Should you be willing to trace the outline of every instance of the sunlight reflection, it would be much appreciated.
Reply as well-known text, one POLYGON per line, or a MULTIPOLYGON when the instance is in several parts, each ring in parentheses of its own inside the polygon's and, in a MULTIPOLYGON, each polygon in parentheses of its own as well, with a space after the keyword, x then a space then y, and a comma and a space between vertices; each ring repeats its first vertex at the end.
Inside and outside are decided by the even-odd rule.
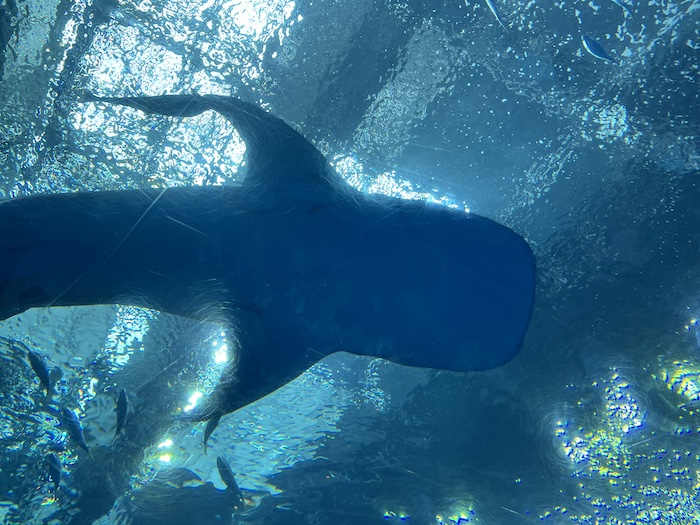
POLYGON ((149 330, 151 323, 157 319, 159 315, 158 311, 130 306, 118 305, 114 324, 107 335, 104 350, 108 357, 111 367, 110 373, 112 373, 127 365, 134 352, 142 349, 143 339, 149 330))
POLYGON ((214 361, 218 364, 224 363, 229 360, 228 351, 228 347, 226 343, 223 343, 222 345, 215 349, 214 354, 214 361))
POLYGON ((198 400, 204 395, 200 392, 196 391, 192 394, 191 394, 188 400, 188 403, 183 409, 184 412, 189 412, 193 410, 197 404, 198 400))
POLYGON ((281 0, 268 2, 242 1, 227 1, 222 4, 221 14, 233 21, 233 25, 238 35, 245 35, 255 40, 266 40, 271 36, 281 20, 285 20, 291 17, 296 5, 294 1, 281 0))
POLYGON ((333 159, 332 164, 343 179, 357 190, 371 194, 380 194, 408 200, 421 200, 446 206, 453 209, 461 209, 468 213, 470 212, 465 202, 457 203, 445 195, 439 195, 439 190, 434 188, 430 191, 420 188, 414 188, 413 182, 397 177, 396 169, 381 173, 374 177, 368 175, 364 166, 353 157, 337 155, 333 159))
POLYGON ((167 438, 157 445, 157 448, 167 448, 173 445, 173 440, 169 438, 167 438))

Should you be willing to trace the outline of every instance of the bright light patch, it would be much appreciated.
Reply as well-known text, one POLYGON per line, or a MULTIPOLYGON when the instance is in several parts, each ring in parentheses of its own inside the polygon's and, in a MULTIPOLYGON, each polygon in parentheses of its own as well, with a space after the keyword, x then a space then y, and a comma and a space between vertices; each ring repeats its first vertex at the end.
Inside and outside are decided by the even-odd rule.
POLYGON ((173 442, 173 440, 169 438, 166 438, 165 440, 157 445, 157 448, 166 448, 172 446, 173 442))
MULTIPOLYGON (((57 502, 58 498, 54 495, 50 495, 43 498, 40 505, 43 506, 50 506, 57 502)), ((11 505, 6 506, 9 508, 10 506, 11 505)), ((4 517, 1 514, 0 517, 4 517)))
POLYGON ((188 401, 188 403, 183 409, 184 412, 188 412, 194 409, 198 401, 203 395, 200 391, 195 391, 190 397, 188 401))
POLYGON ((99 383, 99 379, 92 377, 94 378, 90 378, 87 388, 87 393, 91 399, 97 395, 96 388, 97 384, 99 383))
POLYGON ((266 41, 282 21, 290 18, 295 8, 295 2, 281 0, 276 2, 259 3, 251 2, 224 2, 222 11, 232 20, 234 26, 241 35, 249 36, 253 40, 266 41))
POLYGON ((673 361, 672 365, 661 370, 658 377, 667 385, 668 389, 687 399, 687 401, 694 402, 700 400, 700 367, 689 359, 673 361))
POLYGON ((171 460, 171 455, 168 453, 166 453, 161 455, 157 458, 162 462, 165 463, 169 463, 171 460))
POLYGON ((336 155, 331 163, 346 182, 358 190, 370 194, 380 194, 408 200, 421 200, 446 206, 453 209, 463 209, 466 213, 470 211, 465 202, 458 204, 445 195, 439 195, 439 190, 433 187, 432 191, 415 189, 410 181, 398 178, 395 170, 382 173, 373 178, 368 176, 363 165, 352 157, 336 155))
POLYGON ((440 515, 436 516, 436 520, 439 525, 460 525, 468 523, 469 519, 464 515, 454 515, 444 518, 440 515))
POLYGON ((199 480, 189 480, 184 482, 183 481, 182 487, 187 487, 194 488, 199 487, 204 485, 205 483, 199 480))
POLYGON ((214 358, 215 362, 219 364, 227 362, 229 358, 228 355, 228 345, 225 343, 216 348, 214 354, 214 358))
POLYGON ((159 313, 156 311, 137 307, 118 305, 114 324, 108 333, 104 350, 108 354, 112 373, 127 365, 131 356, 137 351, 142 349, 143 339, 149 330, 151 321, 158 318, 159 313))

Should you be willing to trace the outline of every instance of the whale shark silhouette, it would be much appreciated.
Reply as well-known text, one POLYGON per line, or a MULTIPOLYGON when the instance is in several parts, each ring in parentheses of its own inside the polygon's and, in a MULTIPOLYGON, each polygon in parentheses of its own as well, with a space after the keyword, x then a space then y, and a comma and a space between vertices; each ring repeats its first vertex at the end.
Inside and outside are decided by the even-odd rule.
POLYGON ((198 319, 223 315, 233 321, 238 340, 230 368, 201 419, 235 410, 281 387, 328 353, 342 351, 384 358, 399 364, 456 371, 483 370, 503 365, 518 353, 532 312, 536 263, 527 242, 511 230, 484 217, 425 202, 365 194, 349 186, 336 173, 321 153, 299 133, 261 108, 232 97, 188 95, 145 97, 98 97, 87 94, 85 100, 130 106, 149 114, 189 117, 213 109, 231 122, 246 143, 249 171, 241 186, 168 188, 41 195, 7 200, 0 203, 0 320, 36 307, 125 303, 198 319))

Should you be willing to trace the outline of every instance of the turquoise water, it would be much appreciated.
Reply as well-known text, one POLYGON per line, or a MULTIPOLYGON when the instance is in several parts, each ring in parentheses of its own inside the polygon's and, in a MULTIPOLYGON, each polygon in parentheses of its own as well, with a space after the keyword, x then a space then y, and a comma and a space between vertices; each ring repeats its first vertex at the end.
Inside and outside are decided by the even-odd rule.
MULTIPOLYGON (((40 193, 240 182, 245 174, 244 147, 224 120, 211 114, 184 120, 152 118, 131 110, 80 102, 84 90, 110 95, 200 92, 231 94, 262 104, 314 141, 349 183, 364 190, 438 201, 498 220, 527 238, 538 260, 537 304, 523 350, 515 360, 493 371, 460 374, 414 369, 345 354, 332 356, 280 392, 222 419, 203 454, 203 425, 180 421, 174 417, 212 389, 221 374, 215 353, 231 341, 226 326, 196 323, 126 306, 31 311, 0 323, 1 403, 0 514, 7 523, 128 523, 135 503, 157 473, 185 467, 223 492, 215 457, 226 456, 246 497, 247 511, 236 516, 241 523, 375 523, 592 524, 691 523, 699 521, 700 403, 700 293, 698 51, 698 2, 655 2, 623 8, 613 2, 495 3, 504 30, 485 2, 360 2, 204 2, 96 3, 4 2, 0 16, 3 73, 0 89, 0 193, 7 198, 40 193), (55 394, 79 414, 94 461, 69 438, 50 412, 41 411, 43 392, 25 357, 27 349, 37 352, 62 373, 55 394), (114 404, 120 387, 130 390, 134 421, 144 429, 138 440, 114 445, 114 404), (60 489, 53 493, 42 457, 56 449, 64 466, 60 489), (592 57, 580 43, 583 34, 597 40, 618 64, 592 57), (93 487, 105 488, 106 502, 86 504, 93 487)), ((153 520, 176 521, 166 504, 153 520)), ((190 504, 212 523, 202 498, 190 504)))

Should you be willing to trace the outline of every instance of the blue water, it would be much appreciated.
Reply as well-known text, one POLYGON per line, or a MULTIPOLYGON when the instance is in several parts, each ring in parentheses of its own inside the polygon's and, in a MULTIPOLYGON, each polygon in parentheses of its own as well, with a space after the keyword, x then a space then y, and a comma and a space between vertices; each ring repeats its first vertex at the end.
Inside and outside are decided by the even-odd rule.
POLYGON ((245 175, 244 148, 224 120, 210 114, 186 120, 148 118, 132 110, 81 103, 80 94, 87 90, 108 96, 191 92, 232 94, 270 109, 313 141, 350 183, 364 190, 434 200, 495 219, 527 238, 538 260, 537 303, 524 347, 517 359, 494 371, 460 374, 414 369, 345 354, 332 356, 277 393, 223 419, 202 452, 203 424, 181 422, 174 417, 212 389, 221 373, 215 354, 228 342, 224 328, 125 306, 36 310, 0 323, 0 446, 0 521, 8 523, 189 523, 193 520, 167 503, 172 494, 152 480, 159 474, 185 467, 202 479, 181 497, 203 524, 232 522, 209 511, 225 504, 215 457, 226 456, 246 499, 246 510, 233 518, 241 523, 593 524, 700 523, 700 364, 697 320, 700 316, 700 90, 700 2, 626 3, 629 13, 613 1, 541 3, 495 1, 504 30, 484 2, 373 1, 185 2, 58 3, 5 1, 0 8, 0 197, 9 198, 40 193, 200 184, 234 184, 245 175), (41 410, 43 392, 25 357, 27 349, 37 351, 62 372, 55 394, 78 412, 95 461, 90 461, 51 414, 41 410), (114 445, 114 404, 120 387, 132 392, 132 413, 143 429, 138 440, 114 445), (59 490, 52 491, 43 457, 54 449, 65 466, 59 490), (595 39, 618 64, 596 59, 580 43, 582 34, 595 39))

